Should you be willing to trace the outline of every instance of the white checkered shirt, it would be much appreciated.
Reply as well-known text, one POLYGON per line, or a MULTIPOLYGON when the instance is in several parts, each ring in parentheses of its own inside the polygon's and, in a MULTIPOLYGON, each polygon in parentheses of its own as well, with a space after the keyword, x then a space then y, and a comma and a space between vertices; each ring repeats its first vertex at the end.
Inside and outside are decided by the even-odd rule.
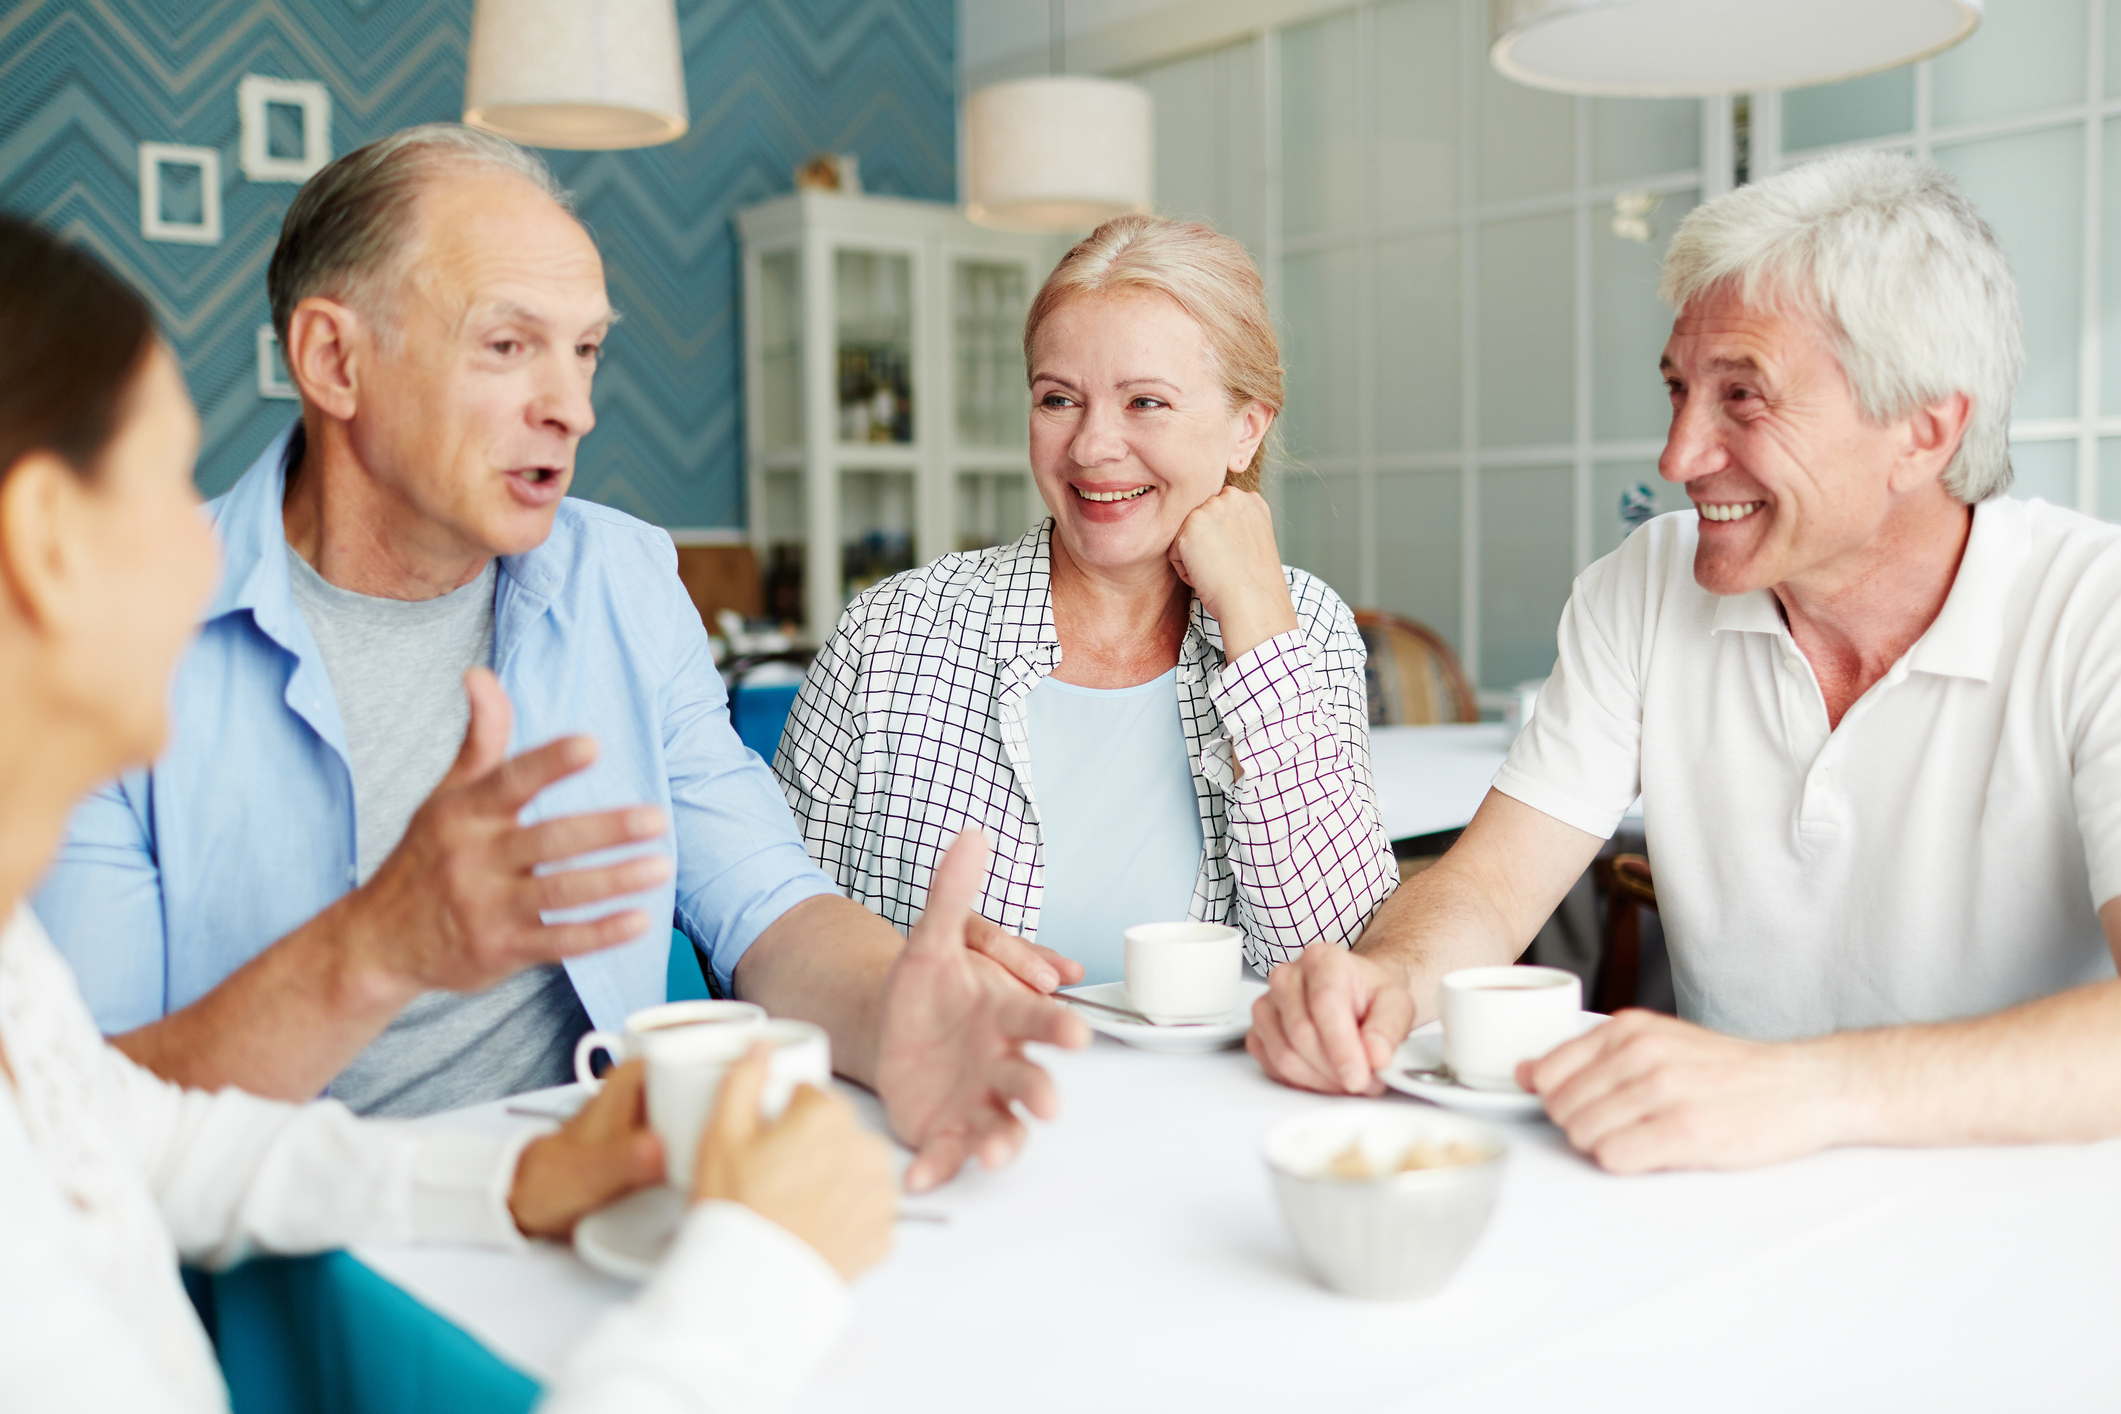
MULTIPOLYGON (((1050 594, 1050 520, 1010 545, 948 556, 880 583, 852 602, 806 676, 773 762, 813 857, 849 896, 906 930, 924 909, 930 875, 956 833, 976 826, 994 843, 994 856, 977 911, 1012 931, 1036 940, 1042 893, 1043 854, 1030 760, 1026 697, 1061 660, 1050 594)), ((1205 844, 1189 916, 1242 928, 1250 961, 1262 971, 1320 940, 1351 944, 1398 880, 1372 784, 1364 677, 1365 649, 1348 609, 1324 582, 1294 568, 1285 569, 1300 625, 1226 666, 1218 626, 1195 599, 1177 667, 1177 687, 1205 844)))

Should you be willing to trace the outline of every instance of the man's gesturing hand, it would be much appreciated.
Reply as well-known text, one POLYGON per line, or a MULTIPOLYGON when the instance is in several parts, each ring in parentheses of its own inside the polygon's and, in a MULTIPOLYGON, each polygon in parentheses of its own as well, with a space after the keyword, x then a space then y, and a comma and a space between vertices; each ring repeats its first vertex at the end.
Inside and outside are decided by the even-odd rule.
POLYGON ((1037 1118, 1052 1119, 1059 1111, 1058 1095, 1048 1074, 1024 1056, 1023 1045, 1032 1041, 1077 1048, 1089 1044, 1088 1027, 1061 1005, 1032 994, 1013 975, 967 947, 967 924, 990 854, 984 837, 969 830, 956 839, 930 881, 927 906, 886 980, 876 1076, 877 1087, 895 1131, 918 1152, 904 1179, 910 1191, 926 1190, 954 1175, 971 1154, 991 1170, 1005 1164, 1022 1144, 1026 1131, 1011 1107, 1018 1102, 1037 1118))
POLYGON ((1256 1002, 1246 1047, 1271 1077, 1293 1086, 1332 1093, 1379 1094, 1383 1087, 1376 1077, 1413 1026, 1415 1007, 1408 989, 1385 968, 1338 943, 1315 943, 1298 958, 1276 967, 1269 977, 1269 992, 1256 1002))
POLYGON ((462 749, 450 771, 414 816, 401 841, 367 884, 335 905, 361 976, 369 985, 410 997, 426 990, 474 991, 491 986, 523 968, 638 938, 651 924, 645 912, 629 909, 587 922, 545 924, 541 912, 576 908, 653 887, 671 877, 671 859, 659 854, 598 867, 542 872, 540 867, 601 850, 655 839, 666 829, 662 812, 646 805, 519 826, 518 815, 541 790, 593 763, 597 748, 588 736, 570 736, 504 761, 512 720, 511 704, 491 671, 478 667, 465 675, 471 716, 462 749))

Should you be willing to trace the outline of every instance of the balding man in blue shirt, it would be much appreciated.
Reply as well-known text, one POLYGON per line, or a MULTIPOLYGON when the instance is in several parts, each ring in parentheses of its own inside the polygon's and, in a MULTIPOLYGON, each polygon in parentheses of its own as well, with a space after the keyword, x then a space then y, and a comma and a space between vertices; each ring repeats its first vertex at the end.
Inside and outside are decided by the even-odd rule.
MULTIPOLYGON (((1048 1077, 1022 1057, 1025 1041, 1085 1044, 1081 1024, 1042 997, 1073 968, 957 908, 930 910, 907 941, 879 917, 840 896, 809 860, 770 772, 734 735, 703 627, 678 581, 669 536, 614 510, 565 498, 611 313, 599 253, 538 160, 498 138, 435 124, 351 152, 311 179, 290 208, 269 277, 274 316, 304 413, 212 509, 228 554, 226 578, 176 682, 171 749, 152 769, 118 780, 83 806, 35 906, 120 1048, 174 1081, 300 1099, 324 1089, 371 1113, 421 1114, 567 1079, 576 1038, 663 999, 671 922, 699 948, 719 989, 827 1027, 838 1070, 879 1090, 899 1134, 921 1151, 908 1184, 940 1182, 972 1154, 998 1165, 1024 1138, 1013 1104, 1049 1115, 1057 1103, 1048 1077)), ((952 871, 977 883, 983 847, 966 841, 952 871)))

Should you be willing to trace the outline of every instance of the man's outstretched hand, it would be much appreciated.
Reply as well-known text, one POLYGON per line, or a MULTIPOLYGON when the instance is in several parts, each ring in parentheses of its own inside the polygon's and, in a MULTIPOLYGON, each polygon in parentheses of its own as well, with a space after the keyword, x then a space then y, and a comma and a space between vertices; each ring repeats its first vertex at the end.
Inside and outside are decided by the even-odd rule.
POLYGON ((1060 1103, 1050 1076, 1023 1053, 1029 1041, 1079 1049, 1089 1043, 1089 1029, 1069 1010, 1028 990, 1025 981, 967 946, 972 906, 986 871, 990 848, 983 836, 969 830, 957 837, 930 881, 927 906, 886 980, 876 1074, 877 1087, 895 1131, 918 1152, 904 1179, 909 1191, 923 1191, 952 1177, 970 1155, 992 1170, 1006 1164, 1023 1144, 1027 1130, 1013 1109, 1018 1104, 1038 1119, 1053 1119, 1060 1103))
POLYGON ((672 877, 672 861, 661 853, 589 868, 551 869, 551 865, 594 852, 656 839, 666 828, 662 811, 647 805, 519 825, 518 816, 539 792, 593 763, 597 745, 587 736, 564 737, 513 758, 505 758, 513 716, 508 697, 491 671, 477 667, 465 675, 471 717, 457 761, 412 819, 401 841, 366 884, 334 906, 339 927, 367 984, 411 996, 427 990, 476 991, 494 985, 523 968, 626 942, 649 930, 647 914, 632 908, 587 921, 547 924, 543 912, 581 907, 650 888, 672 877))
POLYGON ((1268 993, 1256 1002, 1245 1046, 1272 1078, 1296 1087, 1330 1093, 1379 1094, 1384 1089, 1376 1077, 1414 1025, 1415 1006, 1407 987, 1386 968, 1338 943, 1317 943, 1270 973, 1268 993))

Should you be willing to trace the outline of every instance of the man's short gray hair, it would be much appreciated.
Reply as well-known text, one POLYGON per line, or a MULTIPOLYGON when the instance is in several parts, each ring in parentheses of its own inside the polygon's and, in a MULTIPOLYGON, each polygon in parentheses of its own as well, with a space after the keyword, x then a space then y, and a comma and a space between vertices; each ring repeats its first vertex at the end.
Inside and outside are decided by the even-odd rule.
POLYGON ((1858 152, 1808 163, 1710 201, 1690 212, 1674 235, 1663 264, 1659 295, 1675 309, 1724 286, 1755 308, 1786 308, 1822 319, 1864 417, 1881 423, 1962 392, 1973 403, 1968 426, 1942 481, 1954 498, 1969 505, 2004 491, 2013 479, 2007 442, 2011 402, 2024 354, 2014 278, 1997 240, 1954 178, 1933 163, 1887 152, 1858 152))
POLYGON ((286 347, 292 310, 304 298, 322 295, 338 297, 361 308, 372 319, 387 322, 387 311, 377 295, 397 275, 420 190, 441 169, 485 168, 520 175, 572 214, 574 205, 540 157, 498 135, 446 121, 407 128, 341 156, 311 177, 299 190, 287 214, 268 271, 267 284, 274 329, 286 347))

